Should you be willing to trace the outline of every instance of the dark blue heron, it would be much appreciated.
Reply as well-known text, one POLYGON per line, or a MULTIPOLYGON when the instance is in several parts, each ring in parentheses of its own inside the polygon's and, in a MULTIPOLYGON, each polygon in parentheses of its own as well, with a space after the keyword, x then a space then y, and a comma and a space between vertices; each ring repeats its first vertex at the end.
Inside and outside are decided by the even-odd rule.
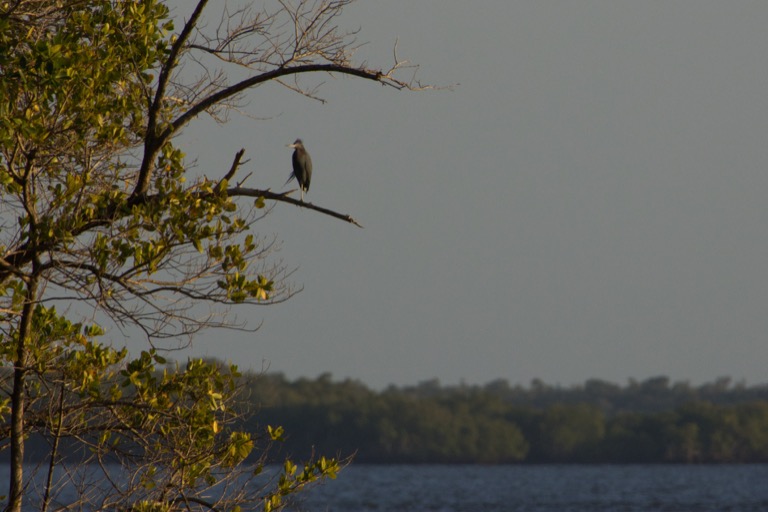
POLYGON ((304 193, 308 192, 310 184, 312 171, 312 162, 310 157, 303 144, 302 139, 296 139, 295 143, 287 145, 287 147, 295 148, 292 157, 293 171, 286 184, 295 178, 299 185, 301 193, 301 201, 303 202, 304 193))

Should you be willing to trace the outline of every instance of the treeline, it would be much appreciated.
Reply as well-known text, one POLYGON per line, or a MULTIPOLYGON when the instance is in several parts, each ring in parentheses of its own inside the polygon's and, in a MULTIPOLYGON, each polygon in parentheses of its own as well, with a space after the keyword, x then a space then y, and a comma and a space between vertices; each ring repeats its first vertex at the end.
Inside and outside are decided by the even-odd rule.
MULTIPOLYGON (((350 456, 361 463, 768 463, 768 385, 749 386, 723 378, 697 387, 660 376, 639 382, 631 380, 623 386, 595 379, 570 387, 552 386, 535 379, 527 386, 512 386, 500 379, 481 386, 444 386, 432 379, 410 387, 393 387, 378 392, 355 380, 335 381, 330 374, 291 380, 280 374, 243 373, 245 411, 243 428, 263 436, 268 425, 285 427, 285 440, 276 447, 285 455, 306 459, 309 455, 350 456)), ((42 440, 32 438, 28 444, 29 460, 46 460, 50 447, 42 440)), ((0 461, 8 454, 0 450, 0 461)))
POLYGON ((311 453, 354 455, 357 462, 380 463, 727 463, 768 462, 768 386, 733 385, 727 378, 700 386, 671 382, 664 376, 622 386, 594 379, 576 387, 549 386, 535 379, 529 387, 511 386, 501 379, 482 386, 442 386, 435 379, 416 386, 375 391, 354 380, 334 381, 329 374, 291 381, 279 374, 246 376, 254 413, 248 427, 256 432, 268 425, 281 425, 289 432, 281 450, 300 457, 311 453))

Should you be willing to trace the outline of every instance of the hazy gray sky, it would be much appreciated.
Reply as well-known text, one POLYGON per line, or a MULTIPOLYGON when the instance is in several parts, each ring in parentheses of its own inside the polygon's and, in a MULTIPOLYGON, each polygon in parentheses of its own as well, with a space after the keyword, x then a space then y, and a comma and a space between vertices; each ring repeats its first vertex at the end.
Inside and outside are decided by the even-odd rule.
POLYGON ((238 315, 264 324, 257 333, 211 332, 196 339, 193 354, 217 356, 257 370, 265 366, 294 378, 332 372, 336 378, 352 377, 376 387, 413 383, 435 377, 446 383, 483 383, 498 378, 524 384, 535 378, 566 385, 594 377, 619 382, 662 374, 699 384, 725 374, 752 384, 767 381, 768 338, 768 3, 762 1, 486 0, 479 2, 452 0, 362 0, 347 11, 340 23, 360 31, 360 58, 386 67, 397 37, 400 55, 421 65, 420 78, 439 85, 460 84, 451 92, 399 93, 361 80, 328 78, 320 94, 330 101, 324 105, 272 86, 251 93, 248 112, 267 121, 236 117, 225 127, 203 120, 184 132, 185 150, 209 176, 222 174, 237 149, 246 147, 252 186, 280 188, 291 170, 288 143, 303 137, 315 167, 308 201, 354 215, 366 228, 362 229, 281 204, 259 228, 284 240, 279 257, 299 270, 291 278, 305 290, 286 304, 236 309, 238 315))

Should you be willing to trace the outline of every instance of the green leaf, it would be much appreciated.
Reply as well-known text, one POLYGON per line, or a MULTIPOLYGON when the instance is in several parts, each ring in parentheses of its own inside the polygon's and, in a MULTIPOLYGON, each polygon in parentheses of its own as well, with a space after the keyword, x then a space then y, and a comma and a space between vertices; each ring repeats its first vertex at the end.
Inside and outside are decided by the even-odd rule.
POLYGON ((274 429, 271 425, 267 425, 267 430, 270 437, 274 441, 283 441, 284 428, 281 426, 274 427, 274 429))

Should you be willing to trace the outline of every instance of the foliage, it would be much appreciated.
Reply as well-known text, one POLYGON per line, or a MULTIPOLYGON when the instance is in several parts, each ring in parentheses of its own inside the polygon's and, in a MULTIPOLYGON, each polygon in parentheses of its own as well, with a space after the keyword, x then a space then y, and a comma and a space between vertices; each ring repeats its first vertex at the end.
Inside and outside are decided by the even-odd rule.
MULTIPOLYGON (((36 450, 48 463, 43 469, 49 479, 41 496, 29 496, 28 505, 44 508, 51 503, 58 503, 76 487, 80 506, 96 509, 154 509, 163 502, 165 511, 192 501, 203 507, 234 507, 244 503, 262 503, 265 509, 272 510, 281 504, 282 498, 323 477, 335 477, 340 465, 335 459, 322 458, 307 461, 304 471, 297 475, 292 463, 283 475, 270 481, 255 480, 238 471, 238 480, 227 485, 227 493, 221 493, 222 482, 250 456, 252 464, 263 466, 268 460, 269 448, 277 439, 262 428, 242 429, 241 411, 246 410, 242 402, 243 379, 235 366, 191 360, 181 369, 178 365, 157 369, 167 363, 153 348, 129 360, 125 349, 115 350, 97 342, 94 337, 102 334, 98 327, 73 324, 54 310, 38 305, 34 312, 30 355, 36 362, 28 380, 25 416, 27 431, 34 436, 36 450), (62 470, 66 471, 66 480, 54 474, 62 470), (203 500, 201 496, 218 496, 213 500, 203 500), (80 468, 89 467, 87 476, 80 468)), ((6 420, 11 410, 6 400, 1 413, 6 420)), ((10 394, 9 379, 4 378, 4 391, 10 394)), ((3 439, 8 440, 10 433, 7 429, 3 439)), ((4 350, 12 344, 2 344, 4 350)))
POLYGON ((336 460, 311 458, 300 473, 291 461, 271 488, 250 487, 234 469, 258 448, 258 462, 277 431, 234 429, 241 382, 235 368, 195 361, 160 372, 162 339, 173 339, 172 347, 187 344, 196 333, 212 327, 248 328, 232 319, 232 306, 278 303, 292 296, 285 267, 271 262, 272 239, 254 235, 255 223, 269 211, 266 201, 294 204, 353 223, 353 218, 276 193, 233 183, 245 151, 237 152, 230 165, 211 170, 218 180, 192 175, 175 138, 182 128, 204 113, 224 122, 228 111, 245 103, 245 92, 271 80, 312 99, 316 88, 301 78, 317 71, 359 77, 398 89, 420 89, 419 83, 396 78, 404 63, 396 61, 387 71, 353 64, 354 34, 341 32, 334 22, 350 0, 266 2, 260 8, 236 6, 209 10, 207 0, 190 3, 179 27, 162 0, 127 2, 108 0, 14 0, 0 3, 0 266, 1 448, 9 453, 11 468, 7 510, 20 511, 35 487, 24 469, 26 440, 47 444, 45 478, 35 506, 122 508, 140 510, 236 509, 242 504, 279 508, 283 497, 339 470, 336 460), (91 486, 73 467, 81 461, 119 464, 129 475, 116 478, 104 468, 105 488, 91 486), (133 359, 120 347, 123 333, 140 333, 147 341, 146 349, 133 359), (77 502, 59 503, 64 480, 78 485, 77 502))
POLYGON ((442 387, 435 379, 416 386, 373 391, 354 381, 333 382, 329 374, 291 382, 281 375, 245 376, 253 405, 261 410, 261 419, 282 424, 292 433, 286 440, 286 448, 293 453, 310 453, 310 445, 320 450, 339 448, 346 454, 354 454, 358 462, 393 463, 479 463, 554 462, 561 463, 764 462, 768 461, 768 392, 763 385, 752 388, 705 384, 697 388, 687 386, 644 386, 632 382, 626 387, 611 385, 611 394, 621 410, 605 399, 605 385, 595 386, 593 381, 570 388, 551 388, 538 381, 529 388, 511 387, 496 381, 484 386, 442 387), (692 400, 668 406, 683 387, 692 400), (562 401, 550 403, 547 393, 556 393, 562 401))

